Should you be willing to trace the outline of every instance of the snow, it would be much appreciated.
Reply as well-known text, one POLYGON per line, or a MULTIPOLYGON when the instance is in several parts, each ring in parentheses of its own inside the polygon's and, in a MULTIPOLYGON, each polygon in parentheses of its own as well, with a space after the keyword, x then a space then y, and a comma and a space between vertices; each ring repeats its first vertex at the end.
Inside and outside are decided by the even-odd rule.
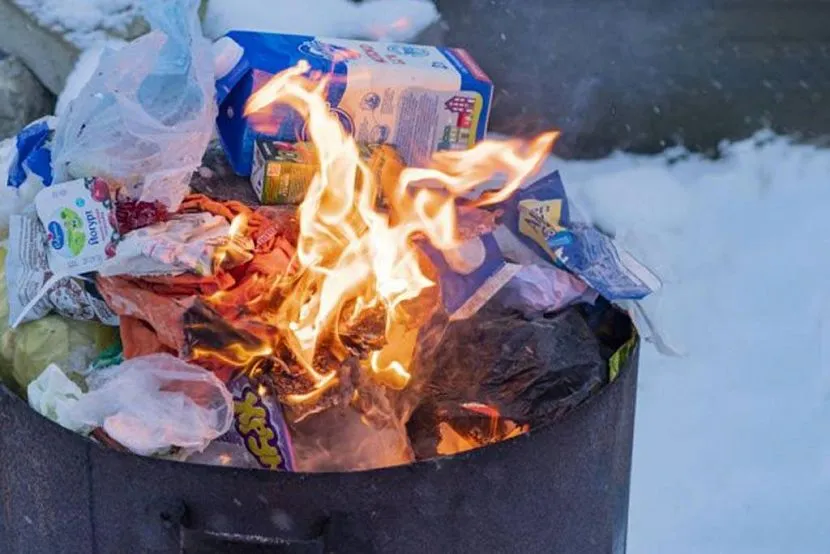
POLYGON ((693 156, 671 163, 678 151, 648 158, 620 154, 595 162, 555 161, 550 165, 560 169, 570 197, 587 217, 615 236, 624 246, 663 277, 665 287, 645 304, 664 330, 687 354, 681 358, 665 357, 646 345, 641 354, 630 513, 629 552, 633 554, 668 552, 672 554, 830 552, 830 439, 830 220, 823 215, 830 198, 830 150, 790 144, 785 138, 763 135, 728 147, 724 159, 712 162, 693 156))
POLYGON ((140 0, 14 0, 12 1, 43 26, 61 35, 81 50, 91 47, 112 37, 126 37, 132 33, 132 29, 141 13, 140 0))
MULTIPOLYGON (((410 40, 439 17, 431 0, 369 0, 357 5, 348 0, 315 0, 314 9, 309 9, 307 4, 293 0, 210 0, 203 24, 203 31, 208 38, 217 39, 232 29, 342 37, 363 37, 377 40, 400 41, 410 40)), ((118 48, 125 43, 112 36, 122 36, 129 25, 140 13, 140 2, 124 0, 85 0, 36 2, 32 0, 14 0, 44 25, 63 34, 82 48, 82 52, 57 102, 56 115, 63 113, 71 100, 76 97, 94 72, 105 46, 118 48)))
MULTIPOLYGON (((293 0, 209 0, 203 26, 206 36, 215 39, 234 29, 345 37, 359 37, 380 40, 404 41, 412 38, 421 30, 436 20, 439 14, 431 0, 367 0, 359 5, 347 0, 315 0, 308 2, 293 0)), ((91 48, 108 39, 132 37, 141 24, 141 0, 11 0, 43 26, 61 35, 81 50, 91 48)))
POLYGON ((315 0, 311 3, 294 0, 211 0, 202 26, 207 37, 215 39, 234 29, 346 38, 357 37, 379 40, 404 41, 411 39, 421 30, 436 20, 439 16, 431 0, 368 0, 358 4, 345 0, 315 0))

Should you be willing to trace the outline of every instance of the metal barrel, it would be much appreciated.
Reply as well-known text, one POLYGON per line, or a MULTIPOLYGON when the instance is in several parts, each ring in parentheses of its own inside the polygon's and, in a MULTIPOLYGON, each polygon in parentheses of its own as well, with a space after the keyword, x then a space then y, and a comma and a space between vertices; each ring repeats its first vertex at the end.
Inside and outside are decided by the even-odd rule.
POLYGON ((112 554, 143 553, 268 552, 361 554, 384 553, 502 553, 619 554, 625 553, 638 357, 637 347, 616 380, 558 422, 498 444, 459 455, 379 470, 334 474, 285 473, 196 465, 141 457, 106 449, 43 418, 5 388, 0 387, 0 541, 3 554, 50 553, 54 552, 112 554))

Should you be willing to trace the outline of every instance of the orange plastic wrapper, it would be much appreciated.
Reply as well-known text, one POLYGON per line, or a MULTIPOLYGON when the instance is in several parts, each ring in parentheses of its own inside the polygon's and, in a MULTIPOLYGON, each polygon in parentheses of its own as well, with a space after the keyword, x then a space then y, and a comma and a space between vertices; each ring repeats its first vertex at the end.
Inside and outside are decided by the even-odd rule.
POLYGON ((121 317, 127 316, 144 324, 139 326, 128 320, 128 325, 121 324, 121 337, 126 359, 132 358, 139 352, 143 354, 163 352, 167 349, 179 353, 185 344, 184 330, 182 326, 182 316, 191 305, 199 292, 196 288, 190 295, 170 293, 162 285, 128 277, 105 277, 99 276, 97 280, 98 289, 110 307, 121 317), (152 330, 156 337, 149 336, 146 330, 152 330))
POLYGON ((129 316, 121 316, 120 321, 120 332, 122 337, 129 337, 128 341, 122 344, 122 353, 125 359, 129 359, 147 355, 166 352, 172 354, 177 354, 175 350, 164 345, 154 330, 143 321, 129 316))
POLYGON ((183 316, 198 299, 210 297, 220 292, 228 296, 219 306, 224 317, 234 321, 239 314, 231 313, 262 291, 268 280, 262 277, 269 277, 289 271, 297 229, 297 222, 293 211, 276 208, 262 208, 255 211, 242 203, 233 201, 219 202, 202 195, 191 195, 183 201, 179 213, 207 212, 231 221, 239 215, 246 219, 245 234, 253 244, 253 257, 247 262, 228 271, 221 269, 214 276, 200 276, 189 274, 166 276, 148 276, 137 278, 127 276, 107 277, 99 276, 97 282, 100 292, 110 307, 121 319, 121 336, 125 358, 161 352, 169 352, 179 355, 186 350, 183 316))
POLYGON ((265 253, 270 252, 279 247, 288 247, 292 255, 299 231, 298 222, 293 208, 277 207, 262 207, 254 210, 239 201, 229 201, 219 202, 199 193, 187 197, 179 209, 179 213, 187 213, 206 212, 222 217, 231 222, 238 216, 246 217, 246 233, 255 243, 255 253, 265 253))

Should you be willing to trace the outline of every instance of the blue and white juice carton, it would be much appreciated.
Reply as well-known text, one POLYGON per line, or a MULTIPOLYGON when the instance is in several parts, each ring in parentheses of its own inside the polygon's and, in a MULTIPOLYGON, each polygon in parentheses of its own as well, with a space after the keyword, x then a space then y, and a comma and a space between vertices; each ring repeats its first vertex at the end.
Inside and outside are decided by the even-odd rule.
POLYGON ((328 76, 327 100, 332 111, 358 143, 387 144, 393 145, 408 166, 424 166, 435 151, 466 150, 485 137, 494 85, 467 53, 462 49, 303 36, 234 31, 217 42, 217 99, 219 103, 218 132, 233 168, 240 175, 250 175, 256 140, 308 141, 304 121, 296 111, 283 104, 272 104, 264 116, 257 112, 256 123, 243 116, 246 100, 275 74, 305 60, 311 65, 308 76, 314 79, 328 76))

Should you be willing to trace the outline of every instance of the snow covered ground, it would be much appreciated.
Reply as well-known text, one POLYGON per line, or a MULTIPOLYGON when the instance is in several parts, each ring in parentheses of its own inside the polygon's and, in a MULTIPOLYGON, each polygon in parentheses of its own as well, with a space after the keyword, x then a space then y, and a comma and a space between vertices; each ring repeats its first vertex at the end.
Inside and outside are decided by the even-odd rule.
MULTIPOLYGON (((294 0, 210 0, 207 4, 203 24, 203 31, 207 37, 215 40, 231 30, 245 30, 326 36, 367 38, 376 40, 403 41, 410 39, 438 19, 438 12, 431 0, 367 0, 359 4, 344 0, 312 0, 305 2, 294 0)), ((122 43, 118 38, 123 26, 140 12, 140 1, 120 0, 111 5, 104 0, 75 0, 64 2, 52 0, 39 4, 31 0, 15 0, 46 26, 63 34, 83 50, 58 99, 56 112, 59 116, 79 93, 94 71, 105 46, 117 49, 122 43), (115 29, 120 32, 103 33, 101 29, 115 29)))
POLYGON ((215 39, 234 29, 327 36, 372 38, 378 40, 406 40, 437 19, 438 15, 434 5, 428 0, 367 0, 360 4, 337 0, 313 0, 309 2, 301 2, 297 0, 210 0, 203 26, 206 35, 215 39))
POLYGON ((615 233, 623 245, 663 276, 665 288, 647 303, 670 340, 685 351, 683 358, 666 358, 647 345, 642 352, 635 436, 629 536, 629 553, 714 554, 817 554, 830 552, 830 331, 830 220, 824 214, 830 199, 830 151, 791 145, 784 138, 764 137, 770 141, 758 147, 753 140, 730 146, 723 161, 706 161, 694 158, 668 165, 669 156, 641 157, 619 155, 597 162, 550 162, 561 170, 570 197, 605 230, 615 233))

